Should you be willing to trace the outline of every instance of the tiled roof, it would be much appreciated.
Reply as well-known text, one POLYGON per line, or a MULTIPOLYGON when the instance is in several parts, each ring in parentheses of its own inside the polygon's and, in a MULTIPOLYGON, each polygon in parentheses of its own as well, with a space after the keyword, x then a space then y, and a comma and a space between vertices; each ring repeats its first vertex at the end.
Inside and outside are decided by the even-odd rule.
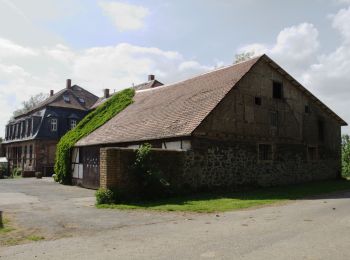
MULTIPOLYGON (((152 80, 150 81, 133 86, 133 87, 136 91, 141 90, 153 88, 164 85, 164 84, 160 82, 157 80, 152 80)), ((102 97, 100 97, 96 102, 90 109, 94 109, 105 102, 108 98, 102 97)), ((110 96, 112 96, 116 93, 114 93, 110 96)))
POLYGON ((17 116, 16 119, 25 116, 46 106, 70 108, 80 110, 85 110, 83 111, 89 110, 92 105, 97 101, 98 97, 86 90, 76 85, 71 86, 73 87, 63 89, 43 101, 29 111, 24 114, 17 116), (65 97, 67 101, 64 100, 65 97))
POLYGON ((261 58, 257 57, 248 61, 222 68, 173 84, 137 91, 134 97, 134 102, 124 110, 102 126, 84 138, 77 142, 77 146, 85 146, 90 145, 127 142, 149 140, 183 136, 189 136, 204 119, 245 74, 249 71, 252 66, 261 58))

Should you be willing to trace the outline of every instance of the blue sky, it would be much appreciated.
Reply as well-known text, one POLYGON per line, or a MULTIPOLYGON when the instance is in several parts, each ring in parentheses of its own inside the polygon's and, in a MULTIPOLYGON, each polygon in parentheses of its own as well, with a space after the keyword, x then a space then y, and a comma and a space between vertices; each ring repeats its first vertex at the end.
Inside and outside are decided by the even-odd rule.
POLYGON ((350 97, 350 14, 350 0, 279 1, 275 0, 220 0, 186 0, 169 1, 151 0, 147 1, 79 0, 0 0, 0 104, 2 112, 0 116, 0 136, 3 136, 3 128, 10 117, 12 111, 31 95, 41 92, 48 93, 51 88, 57 91, 63 87, 66 78, 72 78, 73 82, 82 86, 100 96, 102 88, 117 90, 145 80, 148 73, 153 73, 166 84, 233 62, 235 54, 244 51, 253 51, 257 54, 266 53, 274 59, 336 112, 350 122, 350 116, 347 111, 347 101, 350 97))

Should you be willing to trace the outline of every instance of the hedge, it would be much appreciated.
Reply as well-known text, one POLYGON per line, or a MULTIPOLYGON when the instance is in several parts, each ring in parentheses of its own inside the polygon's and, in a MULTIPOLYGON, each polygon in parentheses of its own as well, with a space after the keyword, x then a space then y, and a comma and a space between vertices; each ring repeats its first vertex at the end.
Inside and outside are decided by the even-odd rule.
POLYGON ((80 121, 78 125, 73 129, 67 132, 60 140, 57 146, 54 170, 55 172, 55 181, 64 184, 71 184, 71 150, 77 141, 86 136, 104 124, 124 109, 133 102, 133 97, 135 93, 134 89, 129 88, 121 91, 115 94, 103 104, 99 106, 80 121))

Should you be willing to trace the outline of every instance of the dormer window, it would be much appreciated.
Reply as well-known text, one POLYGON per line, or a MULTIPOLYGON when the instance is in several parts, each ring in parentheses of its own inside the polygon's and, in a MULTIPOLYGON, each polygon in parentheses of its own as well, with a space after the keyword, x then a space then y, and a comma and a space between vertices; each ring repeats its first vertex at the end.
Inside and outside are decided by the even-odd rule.
POLYGON ((85 104, 85 99, 81 98, 79 98, 79 102, 83 104, 85 104))
POLYGON ((64 95, 63 98, 63 100, 67 103, 71 102, 70 101, 70 100, 69 96, 64 95))
POLYGON ((58 120, 56 118, 52 118, 51 121, 51 131, 53 132, 57 132, 58 120))
POLYGON ((73 119, 71 119, 70 122, 70 129, 71 129, 75 128, 77 124, 77 120, 73 119))

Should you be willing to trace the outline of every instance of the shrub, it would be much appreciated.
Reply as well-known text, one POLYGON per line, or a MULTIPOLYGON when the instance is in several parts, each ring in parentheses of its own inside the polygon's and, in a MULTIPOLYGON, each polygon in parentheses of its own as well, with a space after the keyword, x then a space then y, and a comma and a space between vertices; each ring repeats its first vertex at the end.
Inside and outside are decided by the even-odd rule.
POLYGON ((17 177, 22 175, 22 169, 20 168, 14 168, 12 173, 14 177, 17 177))
POLYGON ((170 188, 170 184, 164 177, 162 172, 158 168, 155 163, 152 159, 151 152, 151 144, 142 144, 136 153, 136 159, 132 169, 137 179, 141 186, 141 195, 146 198, 152 198, 161 197, 167 195, 171 192, 170 188))
POLYGON ((7 173, 7 167, 5 165, 1 164, 0 165, 0 178, 4 178, 4 177, 7 173))
POLYGON ((116 202, 116 195, 112 190, 108 189, 103 189, 101 188, 97 190, 95 194, 96 199, 96 203, 97 205, 104 204, 112 204, 116 202))
POLYGON ((36 178, 41 179, 43 176, 41 172, 35 172, 35 174, 36 178))
POLYGON ((343 135, 342 138, 342 176, 345 177, 350 177, 350 139, 349 135, 343 135))
POLYGON ((71 160, 70 155, 71 150, 75 143, 98 128, 104 124, 124 109, 133 102, 133 97, 135 92, 134 89, 129 88, 121 91, 115 94, 103 104, 99 106, 80 121, 78 125, 73 129, 67 132, 60 140, 57 146, 54 170, 55 172, 55 181, 59 182, 63 184, 70 184, 71 180, 70 164, 71 160))

